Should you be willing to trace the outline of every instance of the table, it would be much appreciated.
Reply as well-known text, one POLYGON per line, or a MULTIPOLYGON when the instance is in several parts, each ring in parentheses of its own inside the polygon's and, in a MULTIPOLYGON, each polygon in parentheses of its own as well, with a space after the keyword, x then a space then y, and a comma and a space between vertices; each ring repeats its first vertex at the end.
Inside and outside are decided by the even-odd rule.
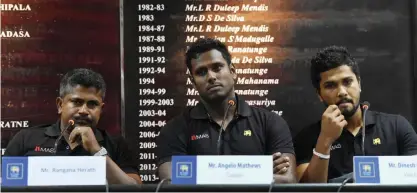
MULTIPOLYGON (((160 187, 159 192, 167 191, 174 192, 268 192, 270 186, 266 185, 178 185, 164 184, 160 187)), ((106 192, 106 186, 60 186, 46 187, 33 186, 29 187, 2 187, 1 192, 106 192)), ((388 185, 366 184, 346 184, 341 191, 356 192, 417 192, 417 181, 416 184, 404 185, 388 185)), ((333 184, 277 184, 272 187, 272 192, 336 192, 341 184, 331 183, 333 184)), ((155 184, 145 184, 143 185, 109 185, 109 192, 155 192, 157 185, 155 184)))

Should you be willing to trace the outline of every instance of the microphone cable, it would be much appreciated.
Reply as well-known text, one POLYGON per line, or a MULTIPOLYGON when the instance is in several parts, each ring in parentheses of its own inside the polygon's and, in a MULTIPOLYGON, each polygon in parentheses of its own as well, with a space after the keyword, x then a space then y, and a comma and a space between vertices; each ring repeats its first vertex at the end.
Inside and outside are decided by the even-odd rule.
MULTIPOLYGON (((369 108, 370 105, 369 102, 365 101, 363 104, 363 113, 362 118, 363 122, 362 131, 362 145, 361 149, 362 151, 362 155, 365 156, 365 137, 366 119, 366 113, 369 108)), ((339 187, 337 191, 338 192, 340 192, 345 185, 346 185, 348 181, 352 180, 354 176, 352 176, 354 175, 350 176, 342 182, 342 183, 339 187)))
POLYGON ((349 177, 343 181, 341 185, 339 187, 337 191, 337 192, 341 192, 342 188, 346 185, 349 180, 353 179, 353 176, 351 176, 349 177))
POLYGON ((109 192, 109 184, 107 179, 106 177, 105 184, 105 191, 106 193, 109 192))
POLYGON ((220 155, 221 143, 221 139, 224 128, 225 120, 228 114, 228 112, 230 108, 231 107, 235 105, 235 104, 234 100, 229 100, 228 103, 228 105, 226 109, 224 117, 222 121, 220 129, 218 138, 217 143, 217 149, 218 155, 220 155))
POLYGON ((165 178, 161 180, 158 184, 156 188, 156 189, 155 193, 159 192, 159 190, 162 186, 162 184, 166 181, 171 181, 171 179, 167 178, 165 178))
POLYGON ((74 121, 73 120, 69 120, 68 123, 69 125, 63 130, 62 131, 59 136, 56 140, 54 144, 54 147, 53 152, 56 156, 58 145, 58 144, 66 131, 71 127, 74 125, 74 121))
POLYGON ((363 119, 362 134, 362 153, 364 157, 365 155, 365 135, 366 119, 366 113, 369 107, 370 106, 368 102, 365 101, 363 104, 363 113, 362 117, 363 115, 362 121, 363 119))
POLYGON ((275 180, 273 176, 273 179, 269 186, 268 193, 270 193, 271 192, 273 187, 275 183, 275 180))

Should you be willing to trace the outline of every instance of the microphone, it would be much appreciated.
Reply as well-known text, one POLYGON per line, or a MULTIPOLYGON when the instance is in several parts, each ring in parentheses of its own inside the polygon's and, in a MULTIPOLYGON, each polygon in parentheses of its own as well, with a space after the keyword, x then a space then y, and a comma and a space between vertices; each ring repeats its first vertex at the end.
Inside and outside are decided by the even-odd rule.
POLYGON ((366 101, 364 101, 362 106, 363 110, 362 118, 363 122, 362 125, 363 123, 362 130, 362 153, 364 157, 365 155, 365 135, 366 119, 366 113, 370 106, 370 103, 366 101))
POLYGON ((63 136, 63 135, 68 129, 74 125, 74 121, 73 120, 69 120, 68 122, 68 126, 63 130, 62 131, 61 133, 55 142, 53 150, 53 152, 56 156, 58 144, 60 141, 60 140, 63 136))
POLYGON ((370 107, 370 103, 367 101, 363 102, 362 105, 363 109, 367 109, 366 110, 370 107))
POLYGON ((228 112, 229 108, 235 105, 235 101, 233 99, 229 99, 231 100, 228 100, 228 105, 225 112, 224 117, 222 121, 220 129, 218 138, 217 143, 217 151, 218 155, 220 155, 221 145, 221 139, 224 128, 225 120, 227 117, 228 112))
MULTIPOLYGON (((363 122, 361 123, 363 124, 362 129, 362 153, 364 157, 365 155, 365 135, 366 117, 366 113, 370 106, 370 103, 366 101, 362 103, 362 107, 363 111, 362 118, 363 122)), ((342 184, 339 187, 337 191, 337 192, 341 192, 341 189, 349 182, 353 182, 352 180, 354 177, 352 172, 350 173, 349 173, 339 177, 331 179, 328 180, 329 183, 337 183, 343 180, 342 184)))

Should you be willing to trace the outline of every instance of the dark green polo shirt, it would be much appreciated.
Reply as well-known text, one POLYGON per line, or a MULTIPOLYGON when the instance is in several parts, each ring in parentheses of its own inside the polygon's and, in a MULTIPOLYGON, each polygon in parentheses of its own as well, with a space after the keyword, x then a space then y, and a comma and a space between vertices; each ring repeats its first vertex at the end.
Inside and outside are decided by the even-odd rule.
MULTIPOLYGON (((51 125, 43 125, 26 129, 23 129, 17 133, 9 143, 3 156, 91 156, 91 154, 83 149, 81 145, 72 150, 71 151, 68 144, 62 137, 57 147, 57 152, 54 154, 54 145, 56 140, 59 136, 61 132, 59 122, 51 125)), ((126 173, 134 173, 138 174, 138 164, 135 157, 122 136, 110 136, 104 131, 98 129, 94 129, 95 136, 99 144, 106 149, 110 158, 126 173)))
MULTIPOLYGON (((237 104, 237 112, 234 118, 227 126, 225 131, 223 131, 222 138, 221 154, 226 155, 271 155, 277 152, 294 154, 292 139, 289 128, 285 120, 276 114, 265 109, 250 106, 240 97, 238 97, 237 104)), ((186 110, 183 114, 176 117, 167 123, 165 127, 161 129, 160 135, 157 139, 157 159, 156 161, 158 166, 165 162, 171 161, 171 156, 176 155, 218 155, 217 142, 220 130, 220 126, 210 118, 203 104, 200 101, 196 106, 186 110)))

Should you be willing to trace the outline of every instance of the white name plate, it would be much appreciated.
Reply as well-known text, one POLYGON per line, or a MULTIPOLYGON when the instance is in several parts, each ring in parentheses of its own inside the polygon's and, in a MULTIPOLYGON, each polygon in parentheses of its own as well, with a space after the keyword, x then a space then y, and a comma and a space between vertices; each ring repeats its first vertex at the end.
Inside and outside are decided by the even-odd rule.
POLYGON ((208 156, 205 155, 201 156, 172 156, 172 184, 270 184, 273 180, 273 160, 272 155, 268 156, 231 156, 227 155, 221 156, 208 156))
POLYGON ((35 156, 31 157, 2 157, 2 186, 44 186, 67 185, 106 185, 106 157, 100 156, 35 156))
POLYGON ((417 184, 417 156, 354 156, 354 171, 355 183, 368 183, 391 184, 417 184))

